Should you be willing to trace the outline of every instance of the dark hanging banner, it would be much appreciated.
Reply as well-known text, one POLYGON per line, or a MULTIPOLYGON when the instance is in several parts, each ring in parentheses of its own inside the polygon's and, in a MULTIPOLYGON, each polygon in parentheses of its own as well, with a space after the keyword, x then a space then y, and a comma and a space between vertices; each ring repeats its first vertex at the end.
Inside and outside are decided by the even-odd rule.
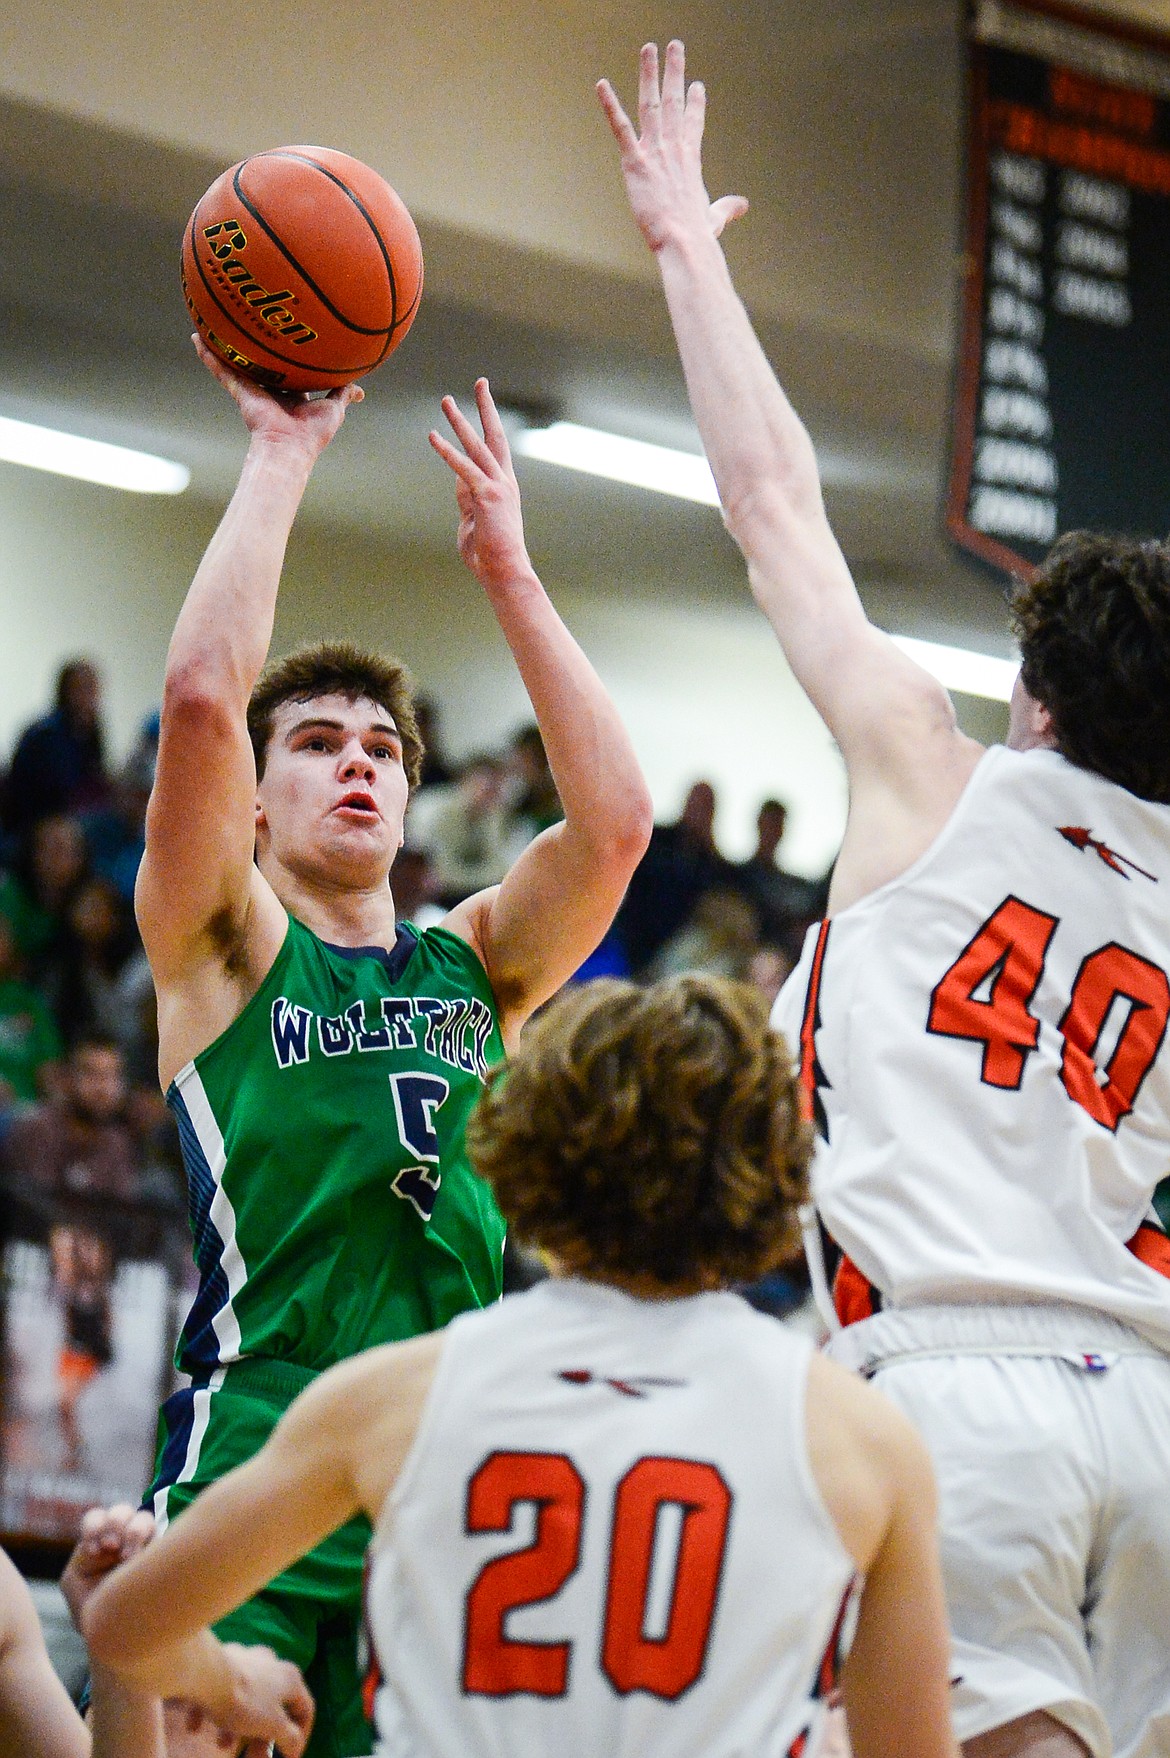
POLYGON ((1170 533, 1170 37, 1116 25, 1054 0, 977 0, 971 9, 968 238, 964 312, 947 522, 955 541, 995 567, 1026 574, 1060 532, 1081 527, 1153 537, 1170 533))

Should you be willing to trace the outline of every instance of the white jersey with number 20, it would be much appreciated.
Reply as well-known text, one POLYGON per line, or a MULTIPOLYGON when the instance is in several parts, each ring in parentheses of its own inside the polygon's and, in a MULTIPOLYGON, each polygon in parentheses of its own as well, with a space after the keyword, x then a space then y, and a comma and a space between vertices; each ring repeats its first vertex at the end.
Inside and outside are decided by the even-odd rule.
POLYGON ((1150 1266, 1166 1252, 1166 1241, 1146 1227, 1153 1187, 1170 1172, 1170 981, 1170 807, 1148 802, 1044 749, 1018 753, 997 746, 982 758, 951 818, 931 847, 904 874, 810 931, 800 963, 777 1001, 774 1020, 799 1050, 802 1076, 819 1132, 813 1192, 827 1230, 890 1305, 1000 1301, 1069 1302, 1105 1311, 1170 1350, 1170 1280, 1150 1266))
POLYGON ((380 1758, 728 1758, 796 1758, 820 1712, 821 1662, 855 1571, 814 1483, 804 1436, 809 1345, 727 1292, 666 1301, 639 1301, 608 1285, 556 1279, 450 1324, 417 1435, 380 1527, 368 1580, 368 1622, 380 1679, 373 1702, 380 1758))

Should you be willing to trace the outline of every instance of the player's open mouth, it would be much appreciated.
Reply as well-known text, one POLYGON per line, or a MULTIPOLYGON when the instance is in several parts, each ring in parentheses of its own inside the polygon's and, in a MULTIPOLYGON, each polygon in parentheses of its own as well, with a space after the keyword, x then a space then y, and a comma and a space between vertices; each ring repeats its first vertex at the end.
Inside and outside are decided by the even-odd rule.
POLYGON ((363 792, 353 792, 343 797, 334 810, 350 810, 371 815, 377 815, 377 808, 372 796, 363 792))

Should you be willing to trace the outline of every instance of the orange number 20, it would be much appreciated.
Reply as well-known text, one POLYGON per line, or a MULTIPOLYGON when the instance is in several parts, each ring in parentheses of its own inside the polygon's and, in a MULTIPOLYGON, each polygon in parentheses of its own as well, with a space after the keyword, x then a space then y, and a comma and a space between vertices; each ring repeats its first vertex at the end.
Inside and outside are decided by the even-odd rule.
MULTIPOLYGON (((702 1674, 717 1601, 732 1500, 731 1493, 716 1466, 700 1461, 644 1456, 623 1476, 615 1496, 601 1655, 602 1670, 621 1695, 638 1690, 669 1700, 678 1699, 702 1674), (660 1510, 673 1503, 683 1511, 664 1634, 648 1636, 645 1629, 660 1510)), ((572 1461, 560 1454, 501 1452, 491 1454, 470 1479, 465 1523, 469 1533, 510 1530, 516 1506, 528 1502, 538 1508, 534 1543, 486 1562, 466 1595, 463 1688, 469 1694, 563 1696, 567 1688, 572 1642, 520 1640, 505 1633, 508 1613, 552 1598, 577 1570, 580 1554, 586 1486, 572 1461)))

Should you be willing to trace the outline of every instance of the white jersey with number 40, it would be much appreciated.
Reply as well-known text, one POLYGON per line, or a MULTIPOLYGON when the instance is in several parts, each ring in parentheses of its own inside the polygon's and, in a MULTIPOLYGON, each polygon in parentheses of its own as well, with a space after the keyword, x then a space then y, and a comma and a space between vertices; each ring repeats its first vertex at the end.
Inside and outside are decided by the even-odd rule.
POLYGON ((726 1758, 797 1758, 823 1705, 823 1666, 855 1570, 814 1483, 804 1437, 809 1345, 727 1292, 658 1302, 637 1300, 609 1286, 559 1279, 450 1324, 418 1432, 382 1522, 368 1580, 367 1613, 376 1666, 374 1704, 379 1758, 726 1758))
POLYGON ((774 1018, 796 1050, 819 1135, 813 1190, 825 1227, 889 1305, 1034 1300, 1076 1303, 1108 1312, 1170 1350, 1170 1280, 1153 1265, 1170 1266, 1166 1239, 1146 1225, 1154 1186, 1170 1172, 1170 981, 1170 807, 1150 803, 1044 749, 1019 754, 997 746, 983 757, 942 834, 906 873, 810 931, 800 963, 777 1001, 774 1018))

